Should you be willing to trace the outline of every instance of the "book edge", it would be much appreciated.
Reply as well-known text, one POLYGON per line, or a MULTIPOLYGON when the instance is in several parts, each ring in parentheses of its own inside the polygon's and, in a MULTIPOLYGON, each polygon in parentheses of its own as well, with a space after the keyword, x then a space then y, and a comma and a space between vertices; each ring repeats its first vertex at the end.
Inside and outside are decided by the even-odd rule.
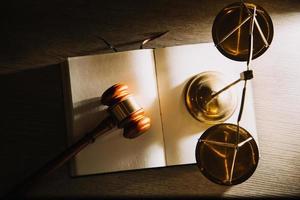
POLYGON ((167 160, 166 143, 165 140, 164 127, 162 115, 161 102, 160 94, 159 89, 158 73, 156 59, 156 49, 153 49, 153 53, 154 65, 155 75, 156 85, 157 95, 159 107, 160 116, 161 126, 163 138, 163 145, 165 146, 163 146, 165 161, 165 167, 169 166, 168 165, 167 160))
MULTIPOLYGON (((72 95, 70 79, 69 65, 68 63, 68 59, 61 63, 60 68, 61 68, 62 82, 63 93, 64 101, 64 107, 65 115, 66 129, 67 135, 66 133, 67 145, 68 146, 72 145, 72 142, 73 124, 73 106, 72 95)), ((69 161, 69 173, 72 177, 76 175, 76 170, 75 157, 69 161)))

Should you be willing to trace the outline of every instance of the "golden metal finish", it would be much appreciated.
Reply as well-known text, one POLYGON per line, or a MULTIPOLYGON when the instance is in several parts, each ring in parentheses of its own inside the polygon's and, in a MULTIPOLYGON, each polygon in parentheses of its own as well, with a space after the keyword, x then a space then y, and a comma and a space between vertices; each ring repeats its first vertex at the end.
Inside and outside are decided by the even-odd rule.
POLYGON ((223 88, 226 82, 221 78, 225 76, 220 73, 212 71, 207 71, 209 72, 204 72, 192 78, 187 84, 185 90, 185 99, 186 105, 188 110, 194 118, 202 122, 210 124, 215 124, 223 122, 229 118, 234 112, 237 104, 237 98, 235 94, 230 90, 223 92, 218 95, 214 95, 223 88))
POLYGON ((124 100, 120 102, 109 108, 109 110, 114 117, 120 122, 126 118, 131 114, 137 111, 138 110, 142 109, 137 103, 133 97, 132 96, 128 96, 127 99, 124 100))
POLYGON ((217 16, 214 21, 212 29, 212 34, 213 40, 218 50, 225 56, 233 60, 240 61, 247 61, 249 56, 249 52, 250 34, 251 28, 253 28, 253 59, 257 58, 265 52, 268 48, 272 41, 273 37, 273 26, 272 21, 270 17, 266 11, 261 7, 257 5, 246 3, 238 2, 229 5, 222 9, 217 16))
POLYGON ((204 132, 198 141, 195 153, 198 167, 205 177, 218 184, 227 185, 233 185, 241 183, 248 179, 254 172, 257 166, 259 158, 259 154, 258 147, 253 137, 246 130, 239 126, 239 137, 236 137, 237 133, 237 125, 223 123, 225 124, 219 124, 211 127, 204 132))

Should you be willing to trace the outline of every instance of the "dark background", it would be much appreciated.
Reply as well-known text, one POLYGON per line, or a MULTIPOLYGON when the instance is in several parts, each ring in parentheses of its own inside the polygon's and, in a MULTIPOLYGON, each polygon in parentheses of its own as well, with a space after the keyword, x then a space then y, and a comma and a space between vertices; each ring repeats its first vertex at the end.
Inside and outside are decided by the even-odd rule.
MULTIPOLYGON (((128 44, 119 49, 120 51, 139 48, 139 44, 131 44, 159 32, 169 30, 168 34, 146 45, 146 48, 160 47, 205 42, 212 42, 211 29, 214 18, 222 8, 233 1, 160 0, 149 1, 133 0, 122 0, 103 1, 81 0, 65 1, 53 0, 37 1, 33 0, 23 1, 12 0, 7 3, 1 5, 0 20, 0 89, 1 93, 0 100, 1 109, 0 126, 0 196, 6 192, 66 147, 66 128, 63 98, 61 72, 58 63, 64 61, 67 57, 109 52, 100 37, 104 38, 113 45, 128 44)), ((202 178, 196 166, 191 165, 108 174, 77 178, 69 178, 67 165, 41 181, 29 191, 29 197, 94 197, 103 196, 108 197, 141 196, 199 196, 208 195, 221 196, 227 192, 229 197, 236 195, 249 196, 249 190, 258 191, 253 193, 264 196, 275 195, 299 195, 299 175, 292 175, 294 184, 286 185, 291 181, 277 175, 265 175, 266 168, 260 170, 268 164, 261 164, 253 178, 231 192, 232 188, 215 185, 202 178), (265 184, 264 177, 270 178, 265 184)), ((296 0, 257 1, 253 1, 265 8, 271 16, 300 12, 300 2, 296 0)), ((282 162, 291 162, 298 165, 297 156, 282 162)), ((268 156, 268 152, 263 155, 268 156)))

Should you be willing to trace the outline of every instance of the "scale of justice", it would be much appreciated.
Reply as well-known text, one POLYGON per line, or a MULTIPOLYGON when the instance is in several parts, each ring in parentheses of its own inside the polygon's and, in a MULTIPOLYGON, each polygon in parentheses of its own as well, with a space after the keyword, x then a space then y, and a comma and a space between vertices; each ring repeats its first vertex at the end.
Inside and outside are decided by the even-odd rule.
MULTIPOLYGON (((195 154, 197 165, 204 176, 215 183, 223 185, 233 185, 242 183, 250 177, 254 172, 258 164, 259 156, 259 150, 256 142, 249 132, 239 125, 242 117, 246 91, 247 81, 253 78, 253 71, 250 69, 252 60, 260 56, 267 50, 271 43, 273 38, 273 25, 270 17, 266 11, 260 6, 241 1, 229 5, 222 9, 217 16, 214 21, 212 29, 212 35, 215 46, 223 55, 232 60, 246 62, 246 71, 242 72, 237 80, 220 90, 220 86, 225 85, 224 76, 219 72, 203 72, 192 78, 185 87, 185 102, 187 109, 191 115, 202 123, 213 125, 204 132, 200 137, 196 145, 195 154), (237 124, 224 123, 235 111, 237 106, 236 95, 228 89, 242 81, 244 82, 237 124)), ((102 94, 101 103, 108 106, 109 116, 105 119, 93 130, 87 133, 78 141, 23 181, 14 188, 7 196, 8 198, 20 195, 25 192, 34 183, 42 177, 57 169, 72 158, 84 148, 95 141, 95 139, 116 126, 123 130, 123 137, 131 139, 135 138, 147 131, 150 127, 150 119, 146 117, 143 108, 138 105, 133 96, 128 90, 127 85, 117 84, 108 89, 102 94)), ((146 43, 166 33, 166 31, 158 36, 146 40, 142 43, 141 48, 146 43)), ((117 51, 113 46, 107 43, 112 50, 117 51)))
POLYGON ((213 182, 223 185, 233 185, 242 183, 250 177, 256 169, 259 159, 259 152, 257 144, 255 140, 248 131, 239 125, 242 117, 246 91, 247 81, 253 78, 253 71, 250 69, 252 60, 257 58, 265 52, 271 44, 273 37, 273 25, 270 17, 262 7, 241 1, 236 3, 231 4, 222 9, 216 17, 213 24, 212 31, 212 35, 215 46, 223 55, 232 60, 246 62, 246 70, 240 74, 239 78, 222 89, 218 89, 221 85, 225 85, 222 73, 210 71, 201 73, 190 80, 186 86, 185 97, 186 106, 188 110, 193 117, 201 122, 213 125, 204 132, 199 139, 196 147, 195 154, 198 167, 204 176, 213 182), (237 103, 235 94, 228 89, 242 81, 244 82, 240 104, 239 112, 236 124, 223 123, 236 111, 237 103))

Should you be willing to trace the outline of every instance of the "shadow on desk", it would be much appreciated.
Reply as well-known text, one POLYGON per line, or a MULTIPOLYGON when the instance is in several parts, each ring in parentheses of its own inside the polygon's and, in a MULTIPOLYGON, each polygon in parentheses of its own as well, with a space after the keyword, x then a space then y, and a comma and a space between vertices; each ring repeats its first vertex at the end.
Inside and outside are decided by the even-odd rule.
POLYGON ((0 88, 1 94, 0 103, 1 107, 0 128, 0 175, 1 179, 0 188, 0 195, 7 190, 37 169, 48 160, 52 158, 58 153, 64 149, 66 141, 62 90, 60 69, 56 64, 35 70, 28 70, 13 74, 0 75, 0 88))

